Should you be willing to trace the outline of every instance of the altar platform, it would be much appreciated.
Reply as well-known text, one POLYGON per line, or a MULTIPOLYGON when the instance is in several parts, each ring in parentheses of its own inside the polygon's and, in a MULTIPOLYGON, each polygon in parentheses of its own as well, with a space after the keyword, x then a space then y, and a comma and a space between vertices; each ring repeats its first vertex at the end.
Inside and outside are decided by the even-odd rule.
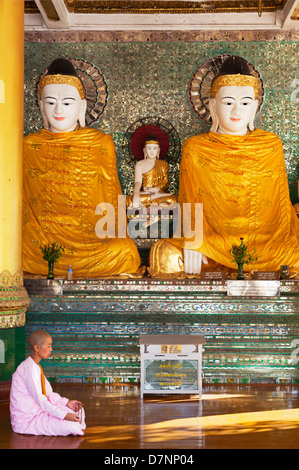
POLYGON ((299 280, 280 280, 277 295, 254 296, 246 295, 228 295, 228 280, 201 280, 197 279, 169 280, 143 278, 139 279, 75 279, 71 281, 64 279, 24 279, 24 284, 31 298, 31 303, 26 314, 26 338, 34 329, 43 329, 49 332, 53 339, 53 352, 51 357, 42 363, 46 376, 54 383, 82 383, 115 384, 119 383, 136 384, 140 382, 140 366, 139 335, 144 334, 204 334, 206 342, 203 353, 203 384, 255 384, 264 383, 299 384, 299 367, 297 361, 299 346, 299 280))

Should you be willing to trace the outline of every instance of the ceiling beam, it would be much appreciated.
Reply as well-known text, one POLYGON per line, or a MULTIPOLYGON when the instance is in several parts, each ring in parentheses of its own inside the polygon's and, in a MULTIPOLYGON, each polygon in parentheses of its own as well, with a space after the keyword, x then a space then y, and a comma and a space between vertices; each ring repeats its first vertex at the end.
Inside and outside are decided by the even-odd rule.
POLYGON ((34 0, 41 14, 46 28, 50 29, 69 29, 73 26, 74 22, 74 14, 69 12, 64 2, 60 0, 34 0))
MULTIPOLYGON (((180 12, 164 13, 137 13, 129 12, 125 14, 117 13, 81 13, 73 11, 67 7, 67 0, 34 0, 41 14, 25 14, 25 31, 49 30, 53 31, 66 30, 89 31, 93 30, 102 31, 126 31, 130 30, 134 31, 141 30, 147 31, 152 30, 256 30, 299 30, 299 20, 295 20, 299 5, 299 0, 286 0, 283 10, 269 11, 263 11, 261 16, 258 15, 258 7, 259 1, 255 0, 256 12, 236 12, 193 14, 189 11, 185 13, 180 12)), ((204 0, 197 0, 196 4, 202 4, 204 0)))
POLYGON ((282 25, 282 29, 285 30, 294 29, 298 29, 299 27, 299 20, 296 20, 292 19, 292 16, 295 11, 299 6, 299 0, 287 0, 287 2, 282 12, 282 18, 281 16, 282 25))
POLYGON ((260 18, 257 13, 226 13, 220 14, 213 13, 200 15, 184 13, 172 14, 92 14, 84 14, 76 13, 75 20, 72 30, 97 30, 101 31, 106 30, 157 30, 161 29, 174 30, 238 30, 247 30, 280 29, 281 25, 280 18, 277 17, 277 12, 264 12, 260 18))

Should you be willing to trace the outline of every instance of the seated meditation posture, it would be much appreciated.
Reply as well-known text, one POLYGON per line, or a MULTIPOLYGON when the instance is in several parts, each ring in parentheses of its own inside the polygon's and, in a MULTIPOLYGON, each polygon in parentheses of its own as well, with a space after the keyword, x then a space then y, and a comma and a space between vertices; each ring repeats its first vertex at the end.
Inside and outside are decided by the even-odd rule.
MULTIPOLYGON (((47 263, 41 256, 40 244, 52 243, 56 241, 65 247, 64 254, 55 265, 55 275, 65 276, 71 264, 75 277, 101 277, 127 274, 132 275, 139 274, 141 261, 136 245, 127 235, 126 229, 121 231, 123 235, 118 237, 120 224, 126 225, 126 217, 123 222, 118 215, 118 198, 122 193, 118 175, 115 148, 111 136, 97 129, 85 127, 86 102, 84 87, 72 63, 65 59, 56 59, 39 81, 39 105, 45 128, 24 137, 24 227, 23 238, 23 268, 25 273, 37 275, 46 275, 48 271, 47 263), (100 219, 96 212, 96 207, 101 204, 109 204, 114 210, 114 234, 100 238, 95 229, 100 219)), ((105 216, 105 210, 101 208, 99 214, 105 216)))
POLYGON ((242 236, 249 252, 255 252, 255 261, 245 266, 244 271, 279 271, 281 265, 289 265, 291 274, 299 271, 299 222, 289 197, 289 189, 281 139, 273 133, 254 128, 254 119, 258 104, 258 79, 252 75, 245 59, 235 56, 229 56, 224 62, 218 74, 214 79, 211 86, 209 106, 212 119, 211 131, 187 139, 183 147, 180 171, 179 204, 183 212, 183 203, 201 203, 203 212, 202 223, 203 236, 190 238, 182 234, 177 238, 160 240, 151 247, 149 272, 152 277, 164 275, 195 275, 205 271, 225 271, 229 273, 236 268, 229 252, 232 245, 239 244, 242 236))
POLYGON ((127 207, 131 205, 134 208, 138 208, 141 204, 146 207, 149 207, 151 203, 170 205, 178 200, 175 195, 165 192, 169 186, 169 164, 164 160, 159 159, 160 149, 160 144, 158 139, 154 135, 150 135, 145 140, 143 149, 144 159, 137 162, 135 169, 133 194, 131 196, 127 196, 127 207))
POLYGON ((36 330, 29 336, 29 343, 31 351, 27 359, 22 362, 17 368, 12 377, 10 397, 10 411, 12 428, 14 432, 22 434, 53 436, 83 435, 86 427, 85 420, 85 415, 83 405, 80 401, 61 397, 58 393, 54 393, 49 382, 45 377, 42 369, 40 365, 40 361, 49 357, 52 350, 52 338, 48 333, 42 330, 36 330))

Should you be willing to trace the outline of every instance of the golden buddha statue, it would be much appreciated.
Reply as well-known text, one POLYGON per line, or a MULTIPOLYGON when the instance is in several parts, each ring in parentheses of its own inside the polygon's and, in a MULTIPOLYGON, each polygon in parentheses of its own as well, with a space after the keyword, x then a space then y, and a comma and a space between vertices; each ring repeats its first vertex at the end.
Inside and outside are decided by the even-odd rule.
POLYGON ((149 135, 145 140, 143 149, 144 159, 138 161, 135 166, 134 185, 133 194, 128 196, 127 197, 127 207, 131 206, 137 209, 141 204, 146 207, 149 207, 151 203, 171 205, 172 203, 177 202, 177 196, 166 192, 169 186, 169 165, 165 160, 159 159, 160 151, 160 141, 153 135, 149 135))
POLYGON ((183 146, 180 173, 180 183, 178 201, 182 211, 185 203, 204 205, 202 221, 203 237, 198 241, 185 237, 160 240, 151 247, 149 272, 152 277, 192 275, 199 275, 203 271, 221 270, 228 272, 236 269, 229 252, 232 245, 237 244, 242 236, 249 252, 255 251, 257 259, 254 263, 245 266, 243 270, 278 271, 281 265, 290 265, 290 272, 299 272, 299 222, 290 200, 282 144, 278 136, 270 132, 254 128, 254 119, 258 105, 259 79, 252 75, 245 59, 235 56, 229 56, 211 84, 209 106, 212 118, 212 127, 210 131, 187 139, 183 146))
POLYGON ((93 128, 85 127, 86 102, 83 84, 71 62, 65 59, 56 59, 39 81, 38 97, 40 110, 43 118, 44 128, 24 137, 24 223, 23 246, 23 268, 25 272, 34 275, 47 275, 47 263, 41 258, 40 243, 46 244, 57 241, 66 248, 62 257, 55 265, 55 275, 65 276, 70 265, 72 265, 75 277, 101 277, 121 275, 139 275, 141 261, 137 248, 133 240, 127 237, 119 238, 99 237, 95 230, 98 219, 96 208, 100 203, 109 204, 115 209, 115 225, 117 231, 118 223, 118 197, 122 195, 117 170, 115 148, 111 136, 93 128))

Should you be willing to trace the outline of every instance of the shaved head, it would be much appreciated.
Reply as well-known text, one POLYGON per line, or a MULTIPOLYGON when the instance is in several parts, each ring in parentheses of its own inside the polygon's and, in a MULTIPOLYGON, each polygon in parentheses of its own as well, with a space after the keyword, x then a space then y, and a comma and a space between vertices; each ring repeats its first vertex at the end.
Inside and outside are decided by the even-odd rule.
POLYGON ((41 330, 36 330, 30 334, 28 341, 31 349, 35 349, 34 348, 35 345, 42 346, 42 344, 48 339, 52 337, 45 331, 41 330))

